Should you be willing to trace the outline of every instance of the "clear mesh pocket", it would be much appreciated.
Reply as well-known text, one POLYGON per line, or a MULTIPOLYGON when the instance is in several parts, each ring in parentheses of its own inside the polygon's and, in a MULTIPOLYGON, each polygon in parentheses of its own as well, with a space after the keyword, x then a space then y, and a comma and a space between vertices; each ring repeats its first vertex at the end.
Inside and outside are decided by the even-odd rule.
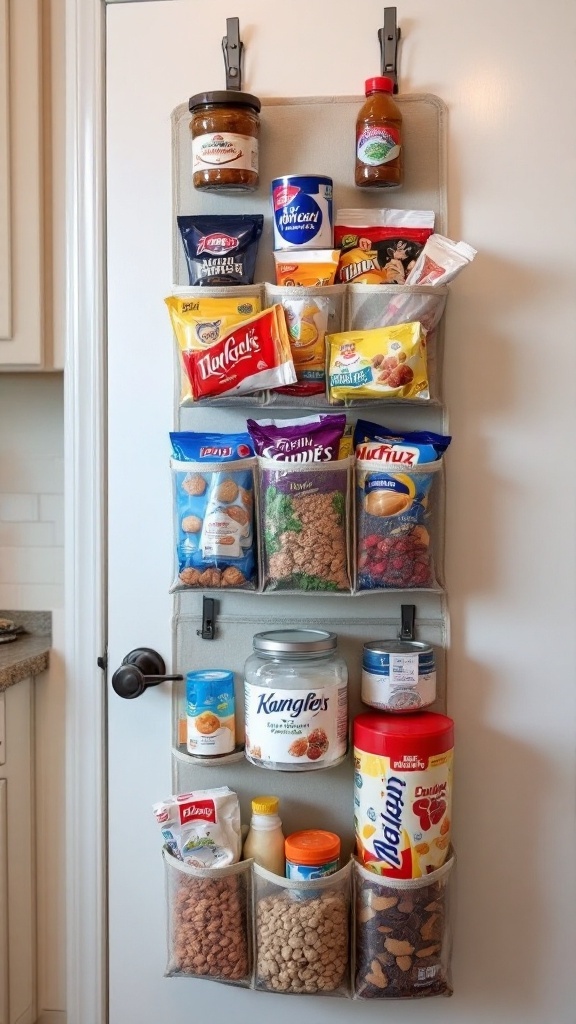
POLYGON ((421 323, 428 332, 433 331, 438 325, 445 308, 448 292, 448 287, 392 285, 358 285, 348 285, 347 330, 372 329, 417 321, 421 323))
POLYGON ((318 287, 290 287, 265 284, 266 305, 280 302, 284 309, 294 364, 298 380, 296 384, 283 387, 269 392, 268 400, 270 405, 327 407, 325 361, 325 335, 341 331, 344 320, 345 286, 337 285, 318 287))
POLYGON ((440 398, 442 327, 440 323, 446 304, 448 293, 447 286, 364 285, 348 285, 347 301, 346 330, 369 330, 417 321, 427 330, 426 347, 426 360, 430 399, 434 401, 440 398))
POLYGON ((164 850, 168 912, 168 956, 166 976, 188 976, 250 987, 252 974, 251 933, 252 862, 248 861, 218 869, 196 869, 183 863, 164 850))
POLYGON ((258 458, 258 471, 260 486, 259 509, 263 587, 264 591, 346 593, 351 591, 349 548, 349 499, 351 458, 325 463, 290 463, 258 458))
POLYGON ((350 992, 349 968, 350 930, 349 924, 351 864, 334 874, 312 881, 294 881, 281 878, 254 864, 255 895, 256 989, 285 993, 345 996, 350 992))
POLYGON ((451 937, 449 906, 452 869, 455 861, 453 856, 440 869, 420 879, 383 878, 354 862, 355 916, 355 946, 354 997, 363 999, 410 998, 452 994, 450 971, 451 937))
POLYGON ((440 585, 441 553, 438 548, 440 514, 442 509, 442 460, 411 467, 403 467, 401 472, 385 462, 379 469, 374 462, 358 460, 355 469, 355 501, 356 591, 419 589, 437 589, 440 585))

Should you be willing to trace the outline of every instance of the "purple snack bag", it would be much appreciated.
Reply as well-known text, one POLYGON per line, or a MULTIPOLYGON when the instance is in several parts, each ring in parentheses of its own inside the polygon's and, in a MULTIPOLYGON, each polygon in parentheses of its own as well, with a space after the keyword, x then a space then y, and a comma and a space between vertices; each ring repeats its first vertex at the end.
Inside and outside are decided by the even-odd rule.
POLYGON ((340 443, 346 427, 346 415, 342 414, 323 414, 284 420, 247 420, 247 429, 253 441, 256 452, 260 457, 286 462, 326 462, 338 460, 340 443))

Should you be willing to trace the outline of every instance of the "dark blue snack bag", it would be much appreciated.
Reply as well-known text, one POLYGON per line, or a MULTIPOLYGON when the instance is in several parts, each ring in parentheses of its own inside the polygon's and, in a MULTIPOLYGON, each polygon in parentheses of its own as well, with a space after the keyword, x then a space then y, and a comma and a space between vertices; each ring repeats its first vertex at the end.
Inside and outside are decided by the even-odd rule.
POLYGON ((263 228, 263 215, 247 215, 217 215, 177 216, 177 222, 181 235, 187 263, 190 286, 219 286, 253 284, 259 239, 263 228))
POLYGON ((177 567, 177 575, 171 590, 188 588, 209 589, 228 587, 235 589, 255 589, 257 584, 256 547, 254 529, 254 451, 249 434, 210 434, 181 432, 171 434, 173 455, 171 465, 173 477, 177 567))

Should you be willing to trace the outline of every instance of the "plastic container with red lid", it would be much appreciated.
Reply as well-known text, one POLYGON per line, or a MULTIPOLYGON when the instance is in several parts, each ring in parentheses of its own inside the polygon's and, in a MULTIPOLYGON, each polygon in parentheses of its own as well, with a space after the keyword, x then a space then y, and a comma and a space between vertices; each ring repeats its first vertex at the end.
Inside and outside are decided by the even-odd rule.
POLYGON ((323 830, 311 829, 293 833, 285 839, 286 877, 295 880, 306 881, 323 877, 337 872, 339 867, 341 843, 340 839, 336 834, 323 830))
POLYGON ((452 771, 454 736, 454 724, 451 718, 431 711, 408 715, 363 714, 355 718, 353 726, 355 769, 355 823, 357 854, 364 866, 382 875, 409 878, 421 877, 443 866, 450 848, 452 771))

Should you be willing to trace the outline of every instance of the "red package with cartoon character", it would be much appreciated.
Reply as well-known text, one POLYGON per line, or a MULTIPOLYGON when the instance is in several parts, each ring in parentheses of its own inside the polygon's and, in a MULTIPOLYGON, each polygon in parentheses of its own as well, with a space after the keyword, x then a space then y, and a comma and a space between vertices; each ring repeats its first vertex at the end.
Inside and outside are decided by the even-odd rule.
POLYGON ((222 396, 243 395, 262 390, 295 383, 296 378, 284 313, 281 305, 277 304, 233 327, 220 340, 203 351, 193 350, 182 352, 184 367, 190 382, 194 401, 201 399, 222 396))

